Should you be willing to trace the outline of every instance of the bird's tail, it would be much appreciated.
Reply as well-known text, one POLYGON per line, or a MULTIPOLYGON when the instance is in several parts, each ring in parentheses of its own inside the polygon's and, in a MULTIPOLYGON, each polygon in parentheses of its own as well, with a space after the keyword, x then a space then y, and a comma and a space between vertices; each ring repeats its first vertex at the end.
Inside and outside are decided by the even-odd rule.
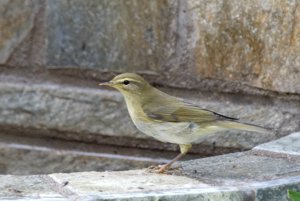
POLYGON ((219 120, 218 125, 224 128, 230 129, 234 129, 248 131, 262 133, 269 133, 274 132, 270 129, 269 129, 259 126, 251 124, 238 122, 236 121, 220 121, 219 120))

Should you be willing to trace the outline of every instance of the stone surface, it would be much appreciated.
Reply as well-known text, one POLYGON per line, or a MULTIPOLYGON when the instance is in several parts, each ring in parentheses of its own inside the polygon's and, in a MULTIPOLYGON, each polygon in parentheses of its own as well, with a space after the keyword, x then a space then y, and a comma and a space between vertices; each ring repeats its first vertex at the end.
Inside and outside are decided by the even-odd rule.
POLYGON ((232 185, 232 182, 241 184, 246 185, 251 181, 265 181, 284 178, 296 175, 300 175, 300 157, 293 157, 289 155, 282 155, 274 156, 267 153, 261 152, 250 151, 246 152, 236 153, 224 155, 193 160, 181 163, 183 174, 188 176, 192 178, 196 178, 200 180, 215 183, 228 184, 232 185))
POLYGON ((44 180, 39 176, 24 176, 4 175, 0 175, 0 200, 24 200, 22 199, 37 200, 42 199, 54 201, 62 201, 66 199, 62 196, 62 195, 55 191, 50 189, 48 184, 46 184, 44 180))
POLYGON ((193 66, 193 70, 198 73, 200 77, 208 77, 218 79, 229 80, 246 83, 253 86, 276 91, 296 93, 300 92, 300 73, 299 69, 300 65, 300 25, 299 21, 300 17, 300 12, 299 1, 270 1, 240 1, 236 0, 232 1, 181 1, 183 9, 186 11, 183 23, 184 30, 178 29, 182 32, 186 31, 186 50, 191 52, 192 55, 189 64, 193 66))
MULTIPOLYGON (((0 133, 0 174, 28 175, 29 174, 48 174, 58 172, 70 173, 71 172, 94 171, 115 171, 139 169, 148 167, 154 165, 164 164, 168 162, 178 154, 177 152, 163 150, 147 149, 119 146, 114 146, 95 143, 87 143, 70 140, 60 140, 56 138, 42 138, 38 137, 12 135, 11 133, 5 134, 2 130, 0 133)), ((182 160, 189 160, 203 157, 204 153, 188 153, 182 160)))
MULTIPOLYGON (((237 153, 180 163, 181 169, 171 171, 172 175, 155 173, 148 169, 114 172, 82 172, 66 174, 67 173, 58 173, 49 175, 31 176, 0 176, 2 183, 0 183, 0 200, 35 200, 39 199, 44 200, 100 200, 142 200, 146 201, 155 200, 175 200, 228 201, 238 201, 255 200, 259 201, 272 200, 289 201, 286 190, 291 189, 296 191, 300 191, 300 168, 299 163, 300 157, 283 153, 268 152, 255 149, 247 152, 237 153)), ((296 139, 300 137, 293 134, 277 141, 281 141, 285 142, 287 138, 296 139)), ((286 145, 280 144, 283 148, 286 145)))
MULTIPOLYGON (((180 163, 181 167, 180 172, 175 173, 181 175, 179 177, 175 176, 161 175, 154 174, 147 171, 136 171, 104 173, 97 176, 103 177, 100 184, 89 184, 89 177, 95 173, 86 173, 78 177, 70 175, 60 174, 51 175, 52 178, 60 183, 64 181, 70 181, 70 188, 73 189, 81 195, 92 195, 102 199, 123 199, 132 197, 139 198, 143 197, 147 200, 153 199, 153 196, 157 198, 173 199, 174 193, 178 199, 221 200, 287 200, 287 189, 294 189, 299 190, 300 176, 300 166, 298 165, 300 161, 300 157, 291 155, 284 153, 275 153, 255 150, 246 152, 230 154, 214 157, 189 161, 180 163), (177 185, 180 182, 180 188, 188 184, 187 190, 183 191, 174 186, 173 188, 167 185, 170 180, 171 184, 174 177, 177 185), (154 184, 156 179, 159 179, 159 191, 154 184), (122 179, 117 179, 118 185, 114 184, 114 177, 120 178, 122 174, 122 179), (122 183, 123 178, 126 182, 126 188, 122 183), (186 180, 182 175, 189 177, 191 180, 186 180), (202 192, 197 197, 194 192, 202 192), (106 178, 113 179, 106 182, 106 178), (139 184, 143 186, 143 189, 139 188, 139 184), (73 178, 76 182, 71 182, 73 178), (165 185, 168 187, 164 189, 165 185), (164 183, 160 182, 161 179, 164 183)), ((293 134, 276 141, 278 142, 285 142, 288 138, 291 140, 296 140, 300 137, 293 134)), ((284 143, 279 145, 285 147, 284 143)), ((269 144, 275 143, 271 141, 269 144)))
POLYGON ((16 1, 4 0, 6 1, 1 1, 0 6, 0 64, 6 63, 18 46, 23 42, 25 38, 29 36, 31 31, 34 26, 34 19, 39 7, 39 1, 33 0, 16 1))
POLYGON ((287 191, 292 189, 299 192, 300 188, 299 187, 300 184, 299 179, 299 175, 298 177, 290 178, 285 178, 281 180, 277 180, 254 185, 255 189, 256 188, 255 192, 257 201, 274 200, 290 201, 291 200, 287 198, 287 191))
MULTIPOLYGON (((0 131, 9 130, 12 134, 53 137, 88 142, 115 144, 125 146, 140 146, 153 149, 174 149, 169 145, 158 143, 139 133, 131 123, 122 98, 118 93, 107 90, 96 89, 94 82, 109 79, 114 72, 136 71, 148 76, 152 82, 174 88, 165 90, 171 94, 183 97, 202 107, 230 116, 239 117, 243 121, 273 128, 279 132, 270 136, 252 133, 229 132, 204 138, 199 147, 211 150, 217 147, 245 149, 300 129, 300 107, 299 103, 300 83, 300 25, 300 9, 298 0, 283 1, 277 0, 257 1, 195 0, 145 1, 131 0, 119 2, 109 1, 78 1, 57 0, 49 1, 27 0, 22 1, 2 0, 0 4, 0 131), (10 70, 12 76, 3 75, 10 70), (30 79, 26 78, 25 73, 30 74, 30 79)), ((287 200, 286 189, 299 190, 300 177, 298 133, 286 138, 259 146, 252 151, 183 162, 180 175, 159 175, 140 170, 124 172, 56 174, 49 176, 22 176, 0 175, 0 200, 63 200, 67 199, 88 200, 108 199, 113 200, 265 200, 287 200)), ((0 171, 14 170, 16 164, 28 170, 38 163, 31 158, 51 159, 69 167, 73 164, 82 165, 80 156, 71 156, 71 152, 54 152, 49 155, 42 148, 6 146, 1 147, 0 157, 13 159, 6 165, 0 164, 0 171), (21 158, 29 161, 24 167, 19 163, 21 158)), ((40 164, 51 166, 54 171, 64 171, 48 161, 40 164)), ((97 166, 97 161, 88 163, 93 169, 97 166)), ((102 168, 108 161, 101 160, 102 168)), ((83 161, 89 161, 85 156, 83 161)))
POLYGON ((60 184, 68 181, 67 189, 71 189, 76 196, 77 199, 96 200, 180 200, 223 201, 235 201, 256 200, 260 201, 269 200, 275 200, 288 201, 287 194, 287 189, 299 190, 299 181, 300 177, 288 177, 281 179, 260 182, 234 183, 220 185, 208 183, 180 176, 164 175, 159 175, 142 171, 128 171, 124 172, 109 172, 101 173, 89 172, 69 174, 53 174, 49 176, 60 184), (98 180, 94 178, 99 178, 98 180))
MULTIPOLYGON (((25 133, 26 130, 62 138, 107 143, 115 144, 124 142, 118 139, 105 141, 99 136, 124 137, 129 138, 122 144, 135 144, 150 148, 176 147, 147 140, 147 136, 140 134, 131 123, 122 98, 119 94, 106 90, 95 90, 96 81, 109 79, 101 76, 110 72, 141 71, 156 83, 171 86, 174 90, 166 90, 172 94, 183 97, 200 106, 230 116, 239 117, 243 121, 268 127, 278 130, 278 136, 231 132, 213 136, 203 139, 202 144, 211 147, 226 147, 242 149, 248 149, 256 145, 300 129, 299 96, 295 95, 268 93, 268 96, 249 96, 249 93, 264 95, 257 87, 268 90, 297 93, 298 73, 298 23, 297 19, 299 7, 297 1, 282 3, 271 1, 252 3, 246 0, 243 5, 239 2, 215 1, 126 1, 122 2, 102 1, 64 1, 53 0, 42 4, 37 1, 24 1, 25 6, 9 1, 2 2, 3 16, 10 13, 9 7, 15 7, 16 13, 30 13, 26 34, 17 40, 22 44, 10 51, 4 50, 9 55, 9 64, 16 66, 15 72, 12 66, 4 66, 0 76, 1 83, 0 102, 0 125, 18 129, 25 133), (284 46, 287 32, 291 35, 288 45, 284 46), (38 70, 31 69, 31 63, 39 64, 38 70), (234 92, 239 94, 223 94, 214 92, 234 92), (65 75, 58 72, 64 69, 69 69, 65 75), (4 75, 7 70, 11 70, 11 76, 4 75), (38 55, 31 62, 30 55, 38 55), (240 95, 241 91, 247 92, 248 96, 240 95), (30 79, 25 79, 25 73, 30 74, 30 79), (17 69, 24 64, 27 68, 17 69), (190 90, 185 92, 177 87, 190 90), (40 83, 35 83, 35 79, 40 79, 40 83), (281 20, 284 26, 279 26, 281 20), (33 33, 28 32, 28 26, 33 33), (14 84, 24 79, 20 84, 14 84)), ((204 147, 202 151, 210 148, 204 147)))
POLYGON ((115 172, 107 172, 101 173, 89 172, 77 174, 78 173, 70 174, 53 174, 49 176, 56 182, 61 183, 68 181, 68 186, 65 187, 73 190, 81 199, 100 200, 154 200, 158 199, 167 200, 222 200, 226 201, 232 200, 234 201, 243 200, 249 196, 244 192, 239 192, 234 188, 227 187, 227 188, 209 186, 196 180, 185 177, 168 175, 156 174, 146 172, 143 170, 135 170, 137 171, 115 172))
POLYGON ((207 185, 201 183, 196 180, 185 177, 158 174, 152 173, 148 173, 143 170, 131 170, 133 171, 115 172, 105 172, 101 173, 93 172, 86 172, 79 174, 75 173, 67 174, 53 174, 49 175, 52 179, 58 183, 63 183, 64 181, 68 181, 72 190, 78 194, 81 195, 97 194, 102 192, 108 196, 115 193, 130 193, 134 192, 155 191, 163 191, 168 189, 172 189, 177 190, 195 187, 207 187, 207 185))
POLYGON ((26 67, 39 66, 41 70, 47 71, 51 69, 71 69, 72 75, 85 72, 88 68, 94 72, 106 72, 110 71, 119 72, 136 71, 146 75, 153 75, 153 81, 162 84, 175 87, 214 91, 239 92, 261 94, 260 90, 299 94, 300 85, 299 76, 300 57, 299 22, 300 11, 299 2, 295 0, 285 2, 279 1, 246 1, 242 3, 238 0, 230 1, 205 1, 182 0, 178 1, 137 1, 133 0, 121 2, 103 1, 62 1, 56 0, 44 2, 32 0, 27 0, 22 2, 4 1, 0 4, 2 12, 0 43, 0 64, 7 64, 18 67, 26 67))
POLYGON ((274 152, 290 154, 291 155, 300 155, 300 132, 296 132, 298 133, 294 133, 287 136, 271 142, 259 145, 254 148, 256 150, 262 150, 274 152))
MULTIPOLYGON (((123 99, 119 93, 112 91, 79 87, 65 87, 51 83, 44 84, 22 83, 11 83, 4 82, 0 84, 0 121, 2 126, 10 126, 16 128, 23 128, 18 132, 23 132, 27 129, 34 129, 38 130, 37 135, 42 134, 68 139, 75 139, 85 141, 89 141, 101 136, 109 136, 136 139, 150 139, 146 135, 139 133, 131 122, 123 99), (51 135, 51 131, 56 134, 51 135)), ((291 102, 288 106, 293 108, 288 108, 285 101, 274 101, 267 99, 257 100, 257 98, 226 96, 222 97, 198 93, 194 93, 190 101, 204 108, 210 109, 229 116, 240 117, 242 121, 249 122, 276 129, 279 129, 278 136, 271 134, 243 133, 234 131, 221 134, 216 134, 203 139, 202 144, 210 146, 221 147, 250 148, 256 145, 270 140, 291 131, 299 129, 299 108, 291 102)), ((167 91, 171 94, 181 97, 188 97, 191 95, 186 92, 179 93, 174 91, 167 91)), ((155 146, 155 140, 149 142, 155 146)), ((158 146, 165 146, 161 144, 158 146)))
POLYGON ((27 175, 34 174, 46 174, 58 172, 63 172, 67 173, 71 172, 88 171, 105 171, 109 170, 112 171, 134 169, 144 168, 156 164, 162 163, 161 161, 149 158, 149 161, 145 160, 148 158, 136 157, 137 158, 122 156, 123 155, 109 154, 101 153, 95 154, 80 152, 61 150, 54 150, 41 147, 20 146, 10 147, 4 147, 0 143, 0 174, 11 174, 18 175, 23 174, 27 175))
POLYGON ((47 30, 49 43, 47 49, 47 65, 56 67, 58 66, 76 68, 92 68, 96 69, 121 71, 128 70, 155 70, 160 67, 167 57, 174 52, 175 36, 174 30, 176 23, 176 10, 177 1, 172 0, 168 1, 162 1, 158 0, 150 1, 111 1, 107 0, 103 1, 93 1, 95 0, 83 1, 77 0, 72 2, 64 0, 55 0, 53 1, 48 1, 47 10, 47 30))
MULTIPOLYGON (((25 127, 31 127, 42 130, 47 129, 59 130, 63 132, 72 131, 78 133, 87 133, 110 135, 117 133, 122 133, 129 136, 138 136, 136 131, 133 125, 129 123, 130 119, 126 112, 126 108, 124 107, 122 97, 118 94, 107 91, 89 89, 71 88, 63 88, 58 85, 17 85, 14 84, 10 85, 1 85, 1 123, 3 126, 4 124, 25 127)), ((144 134, 139 136, 143 138, 144 134)))
POLYGON ((0 187, 0 200, 49 200, 53 201, 70 200, 143 200, 178 200, 225 201, 235 201, 256 200, 260 201, 269 200, 275 200, 288 201, 287 194, 287 189, 299 190, 299 177, 288 178, 264 182, 252 183, 248 183, 244 185, 237 184, 227 185, 213 185, 204 183, 196 180, 181 176, 164 175, 149 173, 140 170, 138 171, 114 172, 106 172, 102 173, 92 172, 86 172, 67 174, 54 174, 47 176, 1 176, 5 181, 0 187))
POLYGON ((59 69, 93 69, 103 71, 125 72, 130 71, 139 71, 146 74, 151 72, 161 77, 155 81, 161 84, 185 88, 212 89, 234 92, 244 91, 248 93, 256 87, 267 90, 292 93, 300 93, 299 69, 300 65, 300 25, 299 21, 300 9, 298 0, 288 1, 240 1, 236 0, 232 1, 221 0, 209 1, 204 0, 200 1, 133 1, 116 2, 108 1, 71 1, 48 1, 47 10, 47 31, 48 35, 47 60, 47 65, 59 69))

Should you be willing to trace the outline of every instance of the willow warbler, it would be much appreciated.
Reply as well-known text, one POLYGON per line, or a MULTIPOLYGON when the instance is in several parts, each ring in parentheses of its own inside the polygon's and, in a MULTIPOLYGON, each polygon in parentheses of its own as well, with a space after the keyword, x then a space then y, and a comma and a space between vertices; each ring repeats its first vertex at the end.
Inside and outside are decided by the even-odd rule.
POLYGON ((137 128, 144 133, 160 141, 178 144, 180 148, 180 154, 167 164, 164 165, 157 171, 161 173, 167 169, 176 161, 186 154, 192 146, 192 144, 200 140, 201 137, 221 131, 233 129, 256 132, 262 133, 269 132, 267 129, 254 125, 238 122, 237 119, 225 116, 212 111, 200 108, 181 99, 169 95, 153 87, 139 75, 132 73, 125 73, 117 76, 108 82, 99 84, 112 87, 120 91, 124 96, 131 119, 137 128))

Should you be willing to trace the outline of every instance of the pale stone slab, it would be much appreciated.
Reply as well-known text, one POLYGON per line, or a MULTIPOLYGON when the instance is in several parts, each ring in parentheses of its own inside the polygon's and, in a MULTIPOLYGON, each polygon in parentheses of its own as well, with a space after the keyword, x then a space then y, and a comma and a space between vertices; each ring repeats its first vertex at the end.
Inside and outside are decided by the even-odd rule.
POLYGON ((14 200, 19 201, 70 201, 70 199, 68 198, 56 198, 40 197, 26 197, 10 198, 1 198, 0 196, 0 201, 10 201, 14 200))
POLYGON ((280 179, 268 181, 257 183, 250 183, 249 186, 251 188, 255 191, 255 197, 256 195, 255 201, 277 200, 284 201, 290 201, 290 200, 287 196, 287 190, 289 190, 300 191, 300 176, 296 176, 294 177, 287 177, 280 179))
POLYGON ((28 200, 26 199, 33 200, 46 200, 61 201, 66 200, 62 195, 55 191, 50 188, 49 184, 46 183, 44 179, 43 179, 39 176, 26 176, 4 175, 0 175, 0 200, 28 200))
POLYGON ((42 130, 45 129, 54 129, 63 132, 90 133, 96 134, 113 135, 120 133, 132 137, 144 138, 147 136, 139 134, 131 122, 123 99, 121 95, 117 93, 104 90, 88 89, 84 89, 76 87, 62 87, 58 85, 39 84, 30 84, 26 85, 20 84, 2 84, 0 86, 0 97, 1 107, 0 111, 1 115, 0 120, 3 124, 18 126, 29 127, 42 130))
POLYGON ((274 141, 269 142, 264 144, 259 145, 254 148, 254 150, 261 150, 274 152, 287 154, 294 155, 300 155, 300 132, 295 132, 297 133, 293 133, 287 136, 274 141))
POLYGON ((200 180, 217 184, 228 185, 233 185, 240 184, 246 186, 251 182, 259 182, 278 179, 300 175, 300 157, 283 154, 284 155, 276 155, 269 153, 253 150, 245 152, 235 153, 217 156, 194 160, 184 162, 180 163, 182 167, 183 174, 191 178, 197 178, 200 180))
POLYGON ((196 180, 185 177, 160 174, 150 173, 144 170, 130 170, 132 171, 116 172, 87 172, 64 174, 54 174, 48 175, 52 178, 58 183, 62 183, 68 180, 68 187, 73 191, 80 195, 95 194, 103 192, 104 194, 121 193, 125 193, 151 191, 160 191, 170 189, 181 189, 197 187, 207 187, 207 185, 203 184, 196 180))
MULTIPOLYGON (((259 181, 242 182, 233 178, 230 183, 225 179, 223 184, 217 184, 202 182, 201 179, 196 180, 181 176, 156 174, 149 173, 144 170, 136 170, 138 171, 114 172, 104 172, 100 173, 92 172, 84 172, 68 174, 55 174, 49 175, 58 183, 63 183, 68 182, 68 185, 64 187, 76 193, 76 199, 85 200, 142 200, 147 201, 159 199, 160 200, 181 200, 220 201, 234 201, 255 200, 259 201, 270 200, 275 200, 288 201, 287 194, 287 189, 299 190, 300 176, 286 177, 279 179, 259 181)), ((218 179, 217 175, 214 179, 218 179)))
POLYGON ((108 170, 112 171, 134 169, 144 168, 156 164, 163 163, 162 160, 157 160, 156 158, 138 157, 109 153, 90 153, 82 151, 57 149, 52 149, 47 147, 16 144, 7 145, 0 142, 0 174, 13 174, 17 175, 30 174, 48 174, 58 172, 90 171, 103 171, 108 170))
MULTIPOLYGON (((52 135, 67 139, 76 139, 84 141, 89 141, 101 136, 120 137, 138 139, 151 139, 146 135, 139 132, 133 124, 129 116, 122 96, 118 92, 100 89, 89 89, 81 87, 77 87, 63 86, 51 83, 36 84, 32 83, 20 83, 2 82, 0 85, 0 121, 2 126, 11 126, 17 128, 22 128, 20 132, 24 132, 23 129, 34 129, 40 134, 52 135)), ((283 132, 277 135, 282 135, 288 131, 298 129, 300 120, 297 113, 299 109, 293 106, 293 110, 288 109, 280 101, 275 105, 267 105, 247 98, 238 104, 234 102, 235 98, 221 97, 212 97, 201 94, 195 94, 192 96, 185 93, 179 93, 175 91, 167 92, 179 97, 186 97, 191 102, 201 107, 215 111, 228 116, 239 117, 244 121, 262 125, 273 128, 280 126, 283 132), (278 105, 282 106, 279 110, 278 105)), ((245 148, 248 149, 256 145, 276 138, 275 134, 243 133, 236 131, 231 131, 225 133, 212 135, 202 139, 202 143, 210 146, 223 147, 245 148)), ((154 142, 157 140, 152 140, 149 146, 155 147, 154 142)), ((118 143, 123 142, 118 139, 118 143)))
POLYGON ((227 201, 231 200, 235 201, 242 200, 248 196, 245 192, 237 192, 237 188, 225 187, 212 187, 196 180, 181 176, 169 175, 150 173, 144 170, 133 170, 135 171, 115 172, 104 172, 100 173, 94 172, 88 172, 65 174, 52 174, 50 175, 56 182, 61 183, 68 181, 68 188, 77 194, 81 199, 92 200, 151 200, 155 199, 176 200, 188 200, 192 199, 207 200, 209 199, 214 200, 222 200, 227 201))
MULTIPOLYGON (((148 170, 135 170, 119 172, 82 172, 66 174, 67 173, 58 173, 45 176, 0 176, 0 180, 5 182, 0 184, 0 200, 5 199, 8 195, 11 200, 24 199, 34 200, 36 197, 31 196, 38 192, 42 199, 49 200, 62 199, 67 198, 73 200, 116 200, 121 201, 136 200, 172 200, 229 201, 236 201, 255 200, 259 201, 272 200, 288 201, 287 194, 287 189, 300 190, 300 165, 300 157, 256 150, 240 153, 236 153, 196 160, 193 160, 180 163, 181 168, 172 175, 152 173, 148 170), (14 197, 16 194, 27 191, 25 187, 31 189, 22 197, 14 197), (56 192, 65 197, 53 196, 52 189, 55 189, 54 196, 56 192), (48 193, 40 194, 49 189, 48 193)), ((296 140, 299 136, 294 136, 296 140)))

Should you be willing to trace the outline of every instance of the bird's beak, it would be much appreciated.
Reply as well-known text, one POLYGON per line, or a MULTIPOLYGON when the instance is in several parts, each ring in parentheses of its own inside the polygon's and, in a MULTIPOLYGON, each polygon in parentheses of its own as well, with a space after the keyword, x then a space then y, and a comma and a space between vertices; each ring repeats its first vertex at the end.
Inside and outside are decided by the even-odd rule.
POLYGON ((100 83, 99 86, 112 86, 114 84, 111 82, 103 82, 105 83, 100 83))

